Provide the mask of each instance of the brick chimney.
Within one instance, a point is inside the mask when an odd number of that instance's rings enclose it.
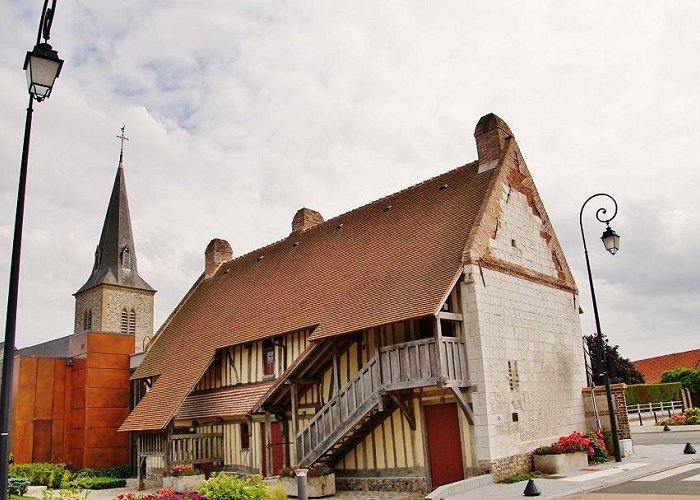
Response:
[[[205,249],[205,279],[208,279],[213,276],[222,264],[231,260],[233,256],[233,252],[231,246],[226,240],[218,239],[212,239]]]
[[[297,232],[302,232],[320,223],[325,222],[322,216],[319,212],[306,208],[301,208],[296,213],[292,222],[292,233]]]
[[[479,163],[481,164],[500,159],[502,153],[505,146],[505,142],[508,137],[514,137],[507,124],[499,117],[491,113],[482,117],[477,124],[474,132],[477,148]]]

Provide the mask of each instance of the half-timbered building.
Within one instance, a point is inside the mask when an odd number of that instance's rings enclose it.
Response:
[[[205,251],[205,270],[159,330],[132,378],[139,401],[120,429],[137,435],[140,472],[186,462],[233,471],[274,475],[282,466],[326,462],[334,467],[339,486],[425,491],[490,469],[496,476],[527,467],[532,449],[585,426],[581,389],[585,384],[577,291],[564,255],[512,132],[500,118],[491,114],[480,119],[475,130],[478,160],[326,221],[317,212],[304,208],[294,216],[291,233],[282,240],[235,258],[228,242],[213,239]]]

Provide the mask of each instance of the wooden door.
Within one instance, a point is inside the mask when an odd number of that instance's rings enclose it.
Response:
[[[272,475],[276,475],[284,465],[284,446],[282,434],[282,430],[280,422],[271,422],[271,431],[270,446],[272,462],[272,467],[271,469]],[[265,423],[261,424],[262,448],[262,467],[264,476],[268,476],[267,461],[267,442],[265,430]]]
[[[458,416],[458,411],[456,403],[447,403],[448,404],[425,405],[424,409],[428,455],[431,479],[431,486],[434,490],[439,486],[464,479],[464,472]]]

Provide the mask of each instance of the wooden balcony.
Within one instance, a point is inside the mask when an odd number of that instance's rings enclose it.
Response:
[[[170,434],[166,432],[159,433],[146,433],[138,435],[138,452],[139,458],[152,457],[161,457],[166,468],[173,464],[196,464],[207,463],[222,464],[224,458],[223,433],[177,434]]]

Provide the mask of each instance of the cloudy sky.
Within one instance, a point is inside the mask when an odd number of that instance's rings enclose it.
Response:
[[[574,272],[581,294],[583,332],[594,331],[578,219],[580,206],[589,195],[603,190],[615,196],[621,209],[612,225],[622,237],[621,251],[612,258],[597,241],[604,227],[595,220],[595,206],[586,212],[585,223],[604,332],[626,357],[635,359],[700,347],[700,263],[695,257],[700,245],[698,198],[700,188],[700,65],[698,61],[700,4],[688,1],[514,2],[241,1],[127,0],[108,2],[59,0],[50,42],[66,63],[50,99],[35,106],[25,221],[17,339],[18,348],[72,333],[74,293],[89,276],[118,160],[120,127],[126,124],[125,166],[140,274],[157,289],[155,323],[159,326],[203,269],[203,249],[214,236],[230,241],[237,256],[288,235],[293,213],[304,205],[331,217],[477,158],[472,130],[481,116],[493,111],[505,120],[514,132]],[[0,4],[0,165],[0,312],[4,320],[11,239],[27,97],[22,62],[35,40],[42,1],[6,0]]]

